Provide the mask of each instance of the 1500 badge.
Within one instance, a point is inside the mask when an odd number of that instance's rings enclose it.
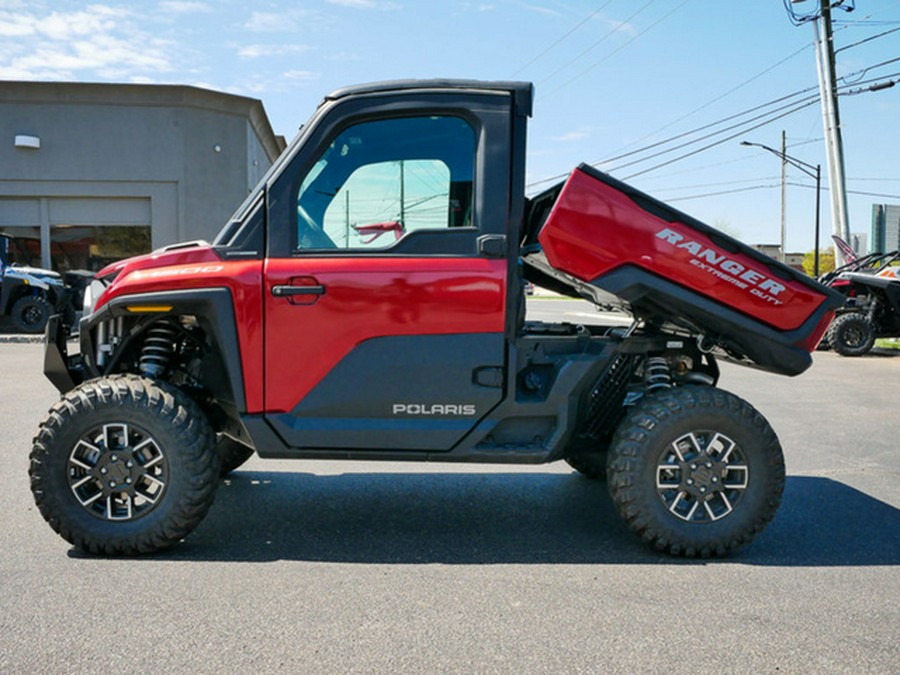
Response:
[[[404,403],[394,403],[392,409],[393,415],[409,415],[414,416],[419,415],[423,416],[438,415],[472,416],[476,414],[476,406],[473,404],[426,404]]]

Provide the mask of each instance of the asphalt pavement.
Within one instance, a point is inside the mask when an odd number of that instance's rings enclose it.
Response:
[[[136,559],[91,558],[74,550],[45,524],[32,501],[27,474],[31,438],[57,393],[41,376],[41,345],[12,343],[0,347],[0,673],[176,672],[535,673],[601,672],[744,673],[800,672],[897,673],[900,668],[900,474],[898,470],[900,353],[851,359],[817,352],[812,370],[797,378],[785,378],[725,364],[720,385],[748,399],[769,419],[784,445],[789,477],[781,510],[765,532],[731,559],[690,562],[657,554],[643,546],[617,518],[603,484],[586,480],[563,463],[535,467],[385,463],[251,461],[221,485],[211,512],[190,537],[165,553]],[[582,306],[547,300],[535,310],[562,317],[586,312]]]

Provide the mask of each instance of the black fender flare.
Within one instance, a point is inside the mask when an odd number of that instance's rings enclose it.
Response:
[[[95,362],[94,327],[100,323],[123,317],[141,317],[145,325],[165,316],[193,315],[208,338],[209,356],[204,366],[203,381],[206,389],[230,413],[242,414],[247,409],[240,348],[233,299],[228,288],[205,288],[123,295],[111,300],[95,313],[82,320],[80,327],[81,354],[86,373],[90,378],[108,374],[116,360],[102,370]],[[136,306],[172,307],[166,311],[134,313],[128,308]],[[132,337],[139,337],[140,331]]]

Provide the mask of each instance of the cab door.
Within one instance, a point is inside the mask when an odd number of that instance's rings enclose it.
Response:
[[[422,115],[420,102],[399,97],[374,106],[371,101],[339,104],[310,133],[310,139],[271,188],[268,209],[269,252],[264,271],[266,419],[288,446],[300,450],[451,450],[505,395],[508,263],[504,245],[505,218],[487,225],[478,149],[489,138],[492,123],[438,100]]]

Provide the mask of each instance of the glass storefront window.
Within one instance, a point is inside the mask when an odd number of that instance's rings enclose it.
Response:
[[[151,241],[151,228],[147,226],[69,226],[62,225],[51,227],[51,256],[54,268],[61,271],[78,269],[96,271],[111,263],[128,257],[148,253],[152,250]]]

